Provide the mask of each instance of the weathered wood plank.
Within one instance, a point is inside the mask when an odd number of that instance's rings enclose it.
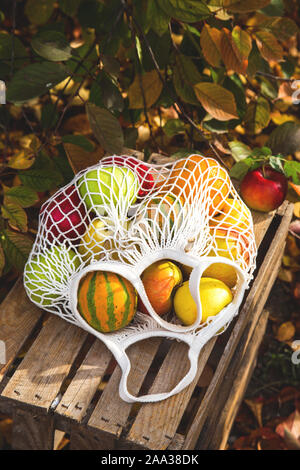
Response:
[[[15,450],[52,450],[54,441],[54,422],[53,417],[46,415],[42,415],[33,413],[32,410],[25,410],[17,408],[14,412],[13,417],[12,446]]]
[[[97,389],[112,357],[111,353],[101,341],[96,339],[72,380],[55,411],[58,414],[77,421],[80,422],[86,414],[86,411]]]
[[[55,315],[51,315],[48,319],[31,347],[25,356],[23,360],[2,392],[2,396],[18,400],[23,403],[37,406],[48,410],[52,402],[57,395],[62,384],[69,372],[73,362],[81,347],[87,335],[85,331],[67,322]]]
[[[117,365],[95,408],[89,420],[88,425],[112,435],[118,438],[126,424],[129,415],[133,405],[122,400],[119,395],[119,384],[121,376],[121,370]],[[128,380],[128,391],[134,395],[138,393],[154,358],[161,342],[161,338],[152,338],[132,345],[127,352],[131,362],[132,368]]]
[[[212,449],[225,449],[229,435],[235,418],[243,398],[255,361],[259,346],[263,338],[267,325],[269,312],[265,309],[261,315],[259,320],[256,325],[254,332],[243,357],[241,361],[235,363],[229,379],[231,383],[229,393],[225,402],[216,417],[217,425],[207,433],[207,448]]]
[[[117,441],[112,439],[112,437],[104,434],[106,433],[100,434],[83,426],[73,424],[71,428],[70,437],[70,450],[112,450],[116,449]]]
[[[223,379],[224,375],[228,369],[231,360],[244,331],[249,327],[248,336],[253,330],[254,326],[257,321],[266,301],[272,286],[276,278],[278,267],[280,266],[282,249],[284,245],[289,223],[291,219],[293,210],[293,206],[289,204],[285,206],[285,211],[280,224],[275,234],[269,249],[261,266],[243,307],[240,312],[231,335],[225,348],[213,378],[201,405],[187,434],[184,445],[184,449],[193,449],[206,420],[207,416],[211,413]]]
[[[21,348],[40,320],[43,312],[29,300],[23,286],[22,279],[20,277],[14,286],[1,304],[0,309],[0,340],[5,342],[6,350],[6,364],[2,366],[0,364],[0,384],[2,381],[6,372]]]
[[[147,403],[142,406],[127,436],[127,440],[150,449],[165,449],[169,446],[175,435],[178,426],[195,387],[211,352],[217,338],[212,338],[205,346],[200,354],[197,373],[195,378],[192,383],[181,392],[165,400],[155,403]],[[187,372],[189,367],[189,361],[184,361],[183,358],[187,358],[187,348],[185,344],[181,342],[174,342],[161,367],[149,392],[151,394],[163,392],[171,390]]]

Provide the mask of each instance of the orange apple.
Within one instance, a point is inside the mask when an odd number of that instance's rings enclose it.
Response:
[[[148,267],[143,273],[141,277],[146,293],[151,304],[156,313],[161,316],[169,313],[172,309],[172,297],[174,288],[183,281],[181,270],[173,262],[166,260],[160,260]],[[140,298],[137,309],[144,313],[148,313],[148,312]]]

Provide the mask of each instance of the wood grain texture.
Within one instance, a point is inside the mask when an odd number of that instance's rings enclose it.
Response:
[[[122,401],[119,395],[119,386],[121,375],[120,367],[117,365],[106,387],[89,420],[88,425],[97,429],[111,434],[116,437],[120,437],[122,431],[126,424],[133,405],[133,404]],[[134,395],[137,395],[155,356],[161,342],[161,338],[152,338],[135,344],[130,347],[127,352],[131,362],[132,366],[131,372],[128,378],[128,391]]]
[[[228,393],[226,401],[218,408],[219,414],[215,413],[215,421],[218,424],[206,434],[207,449],[218,449],[222,450],[226,448],[227,441],[235,418],[241,403],[250,378],[258,351],[259,346],[265,333],[269,315],[268,311],[264,310],[261,315],[259,320],[256,325],[254,332],[242,359],[235,360],[230,375],[227,379],[230,383],[230,387]],[[203,442],[201,447],[203,448]]]
[[[204,347],[200,354],[197,373],[195,378],[192,383],[181,392],[165,400],[155,403],[149,403],[145,404],[141,407],[135,420],[127,436],[127,440],[143,446],[149,449],[161,450],[165,449],[169,446],[173,439],[181,419],[195,387],[207,361],[211,351],[217,338],[212,338]],[[171,390],[181,379],[187,373],[189,366],[189,361],[186,360],[186,345],[181,342],[174,342],[162,365],[150,390],[149,393],[157,393]]]
[[[5,342],[6,350],[6,365],[0,365],[0,384],[3,379],[7,370],[15,358],[18,352],[41,319],[42,311],[31,302],[27,296],[23,286],[22,278],[19,278],[16,283],[0,306],[0,340]]]
[[[18,450],[52,450],[54,441],[54,420],[52,416],[36,414],[31,410],[15,409],[13,417],[12,448]]]
[[[231,335],[226,345],[215,373],[201,405],[187,434],[184,445],[184,449],[193,449],[208,416],[211,413],[225,374],[244,331],[248,329],[248,340],[263,308],[276,277],[281,262],[282,248],[284,245],[289,223],[292,217],[293,205],[287,204],[280,224],[274,236],[269,249],[255,279],[251,289],[240,312]]]
[[[88,407],[98,387],[112,357],[111,353],[107,348],[100,340],[96,340],[91,347],[82,363],[79,367],[69,386],[63,395],[61,400],[56,409],[56,413],[76,421],[80,423],[86,413]]]
[[[16,400],[48,410],[52,402],[57,395],[63,382],[70,370],[71,366],[87,335],[85,331],[67,322],[55,315],[50,316],[32,345],[21,363],[4,389],[2,395]]]

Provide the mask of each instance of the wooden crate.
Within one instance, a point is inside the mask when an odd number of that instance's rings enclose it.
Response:
[[[124,403],[119,397],[118,389],[120,371],[111,354],[103,344],[86,332],[54,315],[43,312],[29,302],[20,278],[1,305],[0,314],[0,339],[5,341],[7,349],[7,364],[0,369],[0,412],[13,416],[13,449],[54,449],[61,432],[68,434],[71,449],[125,450],[132,449],[220,449],[225,447],[232,424],[255,364],[258,347],[263,337],[269,315],[264,307],[280,265],[293,208],[291,204],[285,202],[277,211],[269,214],[253,213],[256,242],[259,247],[256,273],[251,288],[247,292],[240,312],[224,334],[210,340],[200,355],[197,375],[193,383],[180,393],[161,402],[140,405]],[[186,374],[188,367],[186,344],[161,338],[150,338],[130,347],[128,351],[133,367],[128,381],[131,394],[152,393],[170,390]]]

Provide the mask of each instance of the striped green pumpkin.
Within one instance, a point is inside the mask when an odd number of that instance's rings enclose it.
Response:
[[[115,331],[126,326],[132,320],[137,308],[137,293],[135,289],[129,281],[121,276],[112,272],[98,271],[88,273],[81,281],[78,290],[78,311],[91,327],[99,331],[105,333]]]

